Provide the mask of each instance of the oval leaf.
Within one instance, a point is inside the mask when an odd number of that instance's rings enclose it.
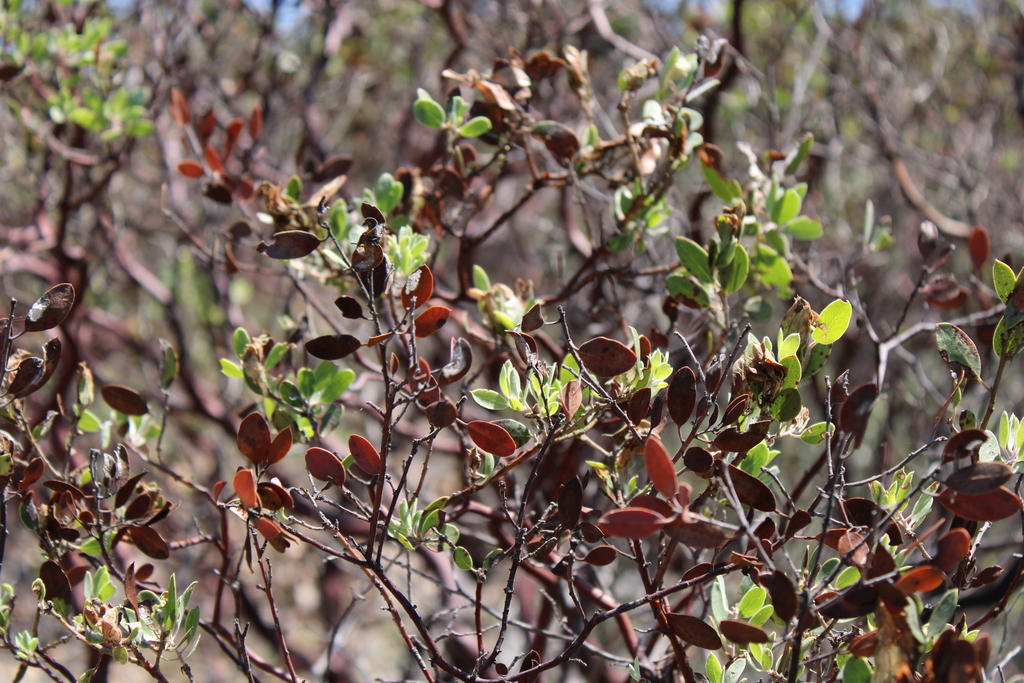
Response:
[[[763,629],[741,621],[725,619],[718,624],[722,634],[727,640],[738,644],[755,643],[765,643],[769,642],[768,635]]]
[[[349,437],[348,444],[350,451],[355,462],[366,474],[376,475],[380,474],[382,467],[382,460],[380,455],[371,442],[362,436],[353,434]]]
[[[237,436],[237,444],[239,451],[254,464],[259,464],[268,458],[272,441],[268,424],[265,418],[259,412],[253,412],[246,416],[239,425]]]
[[[134,545],[142,552],[153,559],[162,560],[168,559],[170,555],[170,549],[168,545],[161,535],[149,526],[128,526],[128,533]]]
[[[656,490],[668,499],[674,496],[678,487],[676,472],[672,461],[665,448],[658,439],[651,437],[646,440],[644,451],[645,463],[648,475]]]
[[[722,467],[727,467],[730,480],[737,496],[742,504],[747,505],[757,510],[773,513],[776,509],[776,500],[771,490],[764,482],[733,465],[716,460],[719,476],[721,476]]]
[[[361,304],[354,298],[350,296],[343,296],[337,298],[334,303],[345,318],[350,319],[359,319],[363,318],[363,310]]]
[[[252,471],[247,468],[239,468],[233,478],[233,486],[243,506],[250,509],[258,509],[262,505],[258,494],[255,481]]]
[[[293,230],[276,233],[273,237],[274,241],[271,245],[261,241],[257,248],[258,252],[269,258],[280,260],[285,260],[305,257],[315,251],[320,244],[320,240],[314,234],[300,230]]]
[[[194,179],[202,177],[205,175],[205,170],[201,163],[193,160],[184,160],[179,163],[178,168],[179,172],[186,177]]]
[[[49,560],[40,565],[40,578],[43,582],[46,590],[46,599],[50,600],[61,599],[66,605],[71,606],[72,602],[72,591],[70,581],[62,568],[55,561]]]
[[[119,385],[106,385],[99,390],[103,399],[112,409],[125,415],[140,416],[148,413],[148,408],[146,402],[140,395],[130,388]]]
[[[430,268],[424,264],[411,274],[407,279],[401,291],[401,299],[404,308],[411,309],[427,302],[433,294],[434,284],[434,279]]]
[[[988,435],[985,431],[978,429],[967,429],[959,432],[951,437],[944,448],[943,455],[943,462],[949,462],[953,461],[976,454],[984,443],[988,440]]]
[[[929,565],[922,565],[912,569],[900,577],[896,584],[896,588],[905,594],[920,592],[929,592],[943,585],[946,579],[945,574],[935,566]]]
[[[608,512],[601,519],[598,525],[601,531],[607,536],[631,539],[644,539],[656,533],[671,521],[650,509],[638,507],[636,508],[622,508]]]
[[[971,536],[965,528],[955,528],[943,535],[938,542],[938,551],[932,559],[933,564],[944,572],[952,571],[967,555],[971,546]]]
[[[507,457],[512,455],[516,449],[515,441],[505,429],[495,424],[483,421],[472,421],[467,426],[469,436],[480,449],[497,457]]]
[[[813,339],[819,343],[826,344],[832,344],[843,336],[848,328],[852,317],[852,305],[848,302],[841,300],[836,300],[827,306],[819,315],[817,324],[812,333]]]
[[[1007,482],[1011,478],[1013,471],[1009,466],[998,462],[981,462],[953,472],[944,482],[948,486],[959,493],[974,495],[981,495],[997,489]]]
[[[775,614],[786,623],[792,620],[796,613],[798,606],[798,597],[792,582],[784,572],[776,569],[772,574],[766,585]]]
[[[579,355],[585,367],[597,377],[611,378],[627,372],[635,367],[637,358],[632,349],[617,341],[604,337],[597,337],[585,343],[579,347]]]
[[[666,616],[669,627],[675,635],[688,643],[703,649],[712,650],[722,649],[723,644],[721,638],[712,626],[704,620],[692,616],[674,613],[667,613]]]
[[[425,338],[430,336],[443,327],[448,320],[450,315],[451,309],[443,306],[432,306],[419,315],[414,322],[414,333],[417,338]]]
[[[468,373],[472,364],[472,351],[468,341],[462,338],[453,338],[451,342],[450,361],[440,369],[436,378],[438,385],[443,386],[458,382]]]
[[[616,560],[618,556],[618,552],[613,546],[607,545],[599,545],[591,550],[581,561],[594,566],[607,566]]]
[[[713,442],[714,447],[727,452],[745,452],[762,442],[767,435],[772,421],[766,420],[752,424],[745,433],[734,427],[730,427],[718,433]]]
[[[305,349],[311,355],[322,360],[336,360],[346,357],[358,349],[362,344],[355,336],[344,334],[338,335],[325,335],[310,340],[305,343]]]
[[[582,511],[583,493],[582,483],[577,475],[563,483],[559,490],[558,501],[558,515],[564,529],[574,529],[579,522]]]
[[[305,454],[305,461],[306,467],[312,477],[320,481],[332,482],[339,486],[344,485],[346,474],[342,461],[332,452],[320,447],[310,447]]]
[[[38,299],[31,306],[25,318],[25,331],[31,332],[48,330],[62,323],[70,311],[75,301],[75,292],[72,284],[64,283],[55,286],[48,290]]]
[[[1012,491],[1004,487],[1000,487],[983,495],[972,495],[960,493],[951,488],[946,488],[938,497],[940,503],[948,509],[963,518],[972,521],[985,522],[1002,520],[1017,514],[1022,507],[1021,499]]]
[[[954,325],[946,323],[939,323],[936,327],[936,344],[942,359],[950,368],[953,372],[959,374],[963,371],[969,372],[971,377],[979,377],[981,370],[981,359],[973,340],[962,330]]]

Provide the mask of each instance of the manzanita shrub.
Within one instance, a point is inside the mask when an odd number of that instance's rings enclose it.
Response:
[[[699,100],[715,89],[730,52],[726,41],[702,39],[695,48],[628,63],[617,76],[616,121],[600,121],[587,50],[513,52],[488,70],[444,71],[440,91],[420,87],[408,103],[410,124],[435,133],[438,154],[428,166],[396,168],[362,189],[346,178],[361,162],[342,158],[280,184],[260,166],[263,109],[221,122],[175,87],[162,105],[187,155],[172,170],[196,198],[232,208],[214,264],[237,278],[270,270],[292,294],[273,330],[246,322],[225,338],[218,368],[242,410],[222,417],[234,443],[221,454],[175,411],[172,395],[193,362],[185,335],[151,344],[160,361],[148,386],[96,381],[88,363],[77,359],[68,391],[42,402],[66,344],[82,307],[72,283],[51,282],[30,307],[13,300],[0,325],[0,477],[4,498],[0,513],[0,637],[18,678],[34,669],[59,682],[105,679],[112,663],[135,666],[154,680],[208,680],[192,651],[227,662],[242,680],[353,680],[332,654],[348,610],[311,643],[290,588],[316,576],[322,601],[341,590],[383,606],[404,657],[404,678],[429,681],[532,681],[572,675],[591,681],[979,681],[998,678],[1012,653],[989,632],[1013,611],[1024,564],[1019,559],[1022,420],[1013,413],[1014,360],[1024,338],[1024,272],[993,258],[984,227],[962,241],[924,222],[918,241],[919,278],[898,321],[874,325],[851,272],[891,250],[893,236],[868,203],[862,236],[846,246],[839,270],[815,262],[823,222],[807,208],[808,184],[800,176],[815,141],[809,133],[783,151],[740,146],[748,167],[730,173],[721,149],[703,140]],[[498,241],[519,222],[549,220],[580,253],[545,281],[497,281]],[[927,427],[876,458],[891,392],[886,373],[921,338],[933,394],[913,404]],[[48,109],[55,124],[70,120],[108,145],[152,134],[144,111],[100,105],[71,87]],[[41,44],[14,36],[4,80],[50,74],[43,48],[71,39],[55,32]],[[671,220],[686,182],[706,193],[714,215],[683,234]],[[81,35],[94,60],[119,58],[102,25],[86,22]],[[957,241],[966,243],[975,273],[971,288],[957,284],[950,257]],[[11,535],[32,540],[27,583],[12,573]],[[532,199],[545,192],[562,197],[562,220],[526,212]],[[852,334],[875,353],[869,368],[843,348]],[[555,120],[554,92],[574,97],[573,116]],[[375,647],[356,625],[345,649]],[[919,322],[905,325],[918,295],[928,302]],[[978,312],[942,321],[939,313],[969,306]],[[134,102],[141,91],[121,88],[108,97]]]

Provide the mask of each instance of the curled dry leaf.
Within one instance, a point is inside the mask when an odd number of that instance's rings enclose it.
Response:
[[[247,468],[239,468],[236,472],[233,478],[233,486],[243,506],[250,509],[259,509],[262,505],[257,490],[255,480],[252,471]]]
[[[579,355],[586,369],[598,377],[611,378],[627,372],[635,367],[637,359],[636,354],[631,349],[620,342],[604,337],[597,337],[586,342],[579,347]]]
[[[170,558],[170,549],[168,545],[161,535],[149,526],[145,526],[133,525],[128,527],[128,532],[133,544],[142,552],[146,555],[157,560],[164,560]]]
[[[1022,507],[1021,499],[1012,491],[1003,486],[982,495],[971,495],[958,492],[951,488],[946,488],[939,494],[938,499],[943,506],[966,520],[982,522],[997,521],[1008,518],[1018,513]]]
[[[674,496],[678,487],[677,477],[673,463],[665,448],[657,438],[652,436],[647,439],[644,449],[645,463],[649,478],[657,491],[667,498]]]
[[[758,643],[765,643],[769,642],[769,638],[767,634],[763,629],[741,621],[725,619],[719,623],[719,627],[723,636],[728,640],[737,644]]]
[[[515,441],[508,431],[498,425],[483,421],[472,421],[467,426],[469,436],[480,449],[497,457],[507,457],[512,455],[516,449]]]
[[[574,419],[577,412],[582,404],[582,392],[580,380],[574,379],[566,383],[562,388],[560,397],[563,410],[566,416],[570,421]]]
[[[354,434],[349,437],[348,444],[351,453],[356,464],[366,473],[372,475],[377,475],[381,473],[382,469],[382,459],[378,451],[369,440],[359,435]]]
[[[530,333],[542,327],[544,323],[542,316],[541,304],[534,304],[524,315],[520,325],[520,330],[524,333]]]
[[[414,333],[417,338],[425,338],[432,335],[445,325],[449,318],[452,309],[443,306],[432,306],[419,315],[414,322]]]
[[[44,331],[55,327],[64,321],[74,304],[75,300],[75,292],[72,284],[64,283],[55,286],[48,290],[31,305],[24,322],[26,332]]]
[[[130,388],[119,385],[105,385],[100,391],[103,400],[113,409],[125,415],[140,416],[148,413],[146,402],[140,395]]]
[[[314,234],[300,230],[291,230],[275,233],[273,237],[274,241],[270,244],[261,241],[257,247],[259,253],[269,258],[280,260],[285,260],[305,257],[317,249],[321,242]]]
[[[338,486],[342,486],[346,478],[346,473],[342,461],[332,452],[320,447],[311,447],[306,451],[305,458],[306,468],[314,479],[325,482],[331,482]]]
[[[257,412],[253,412],[246,416],[239,425],[236,442],[240,452],[254,464],[258,464],[268,459],[272,442],[270,430],[267,422],[263,415]]]
[[[644,388],[633,393],[627,405],[627,415],[631,423],[638,426],[642,420],[646,418],[651,408],[650,400],[651,396],[651,388]]]
[[[715,567],[709,562],[703,562],[695,565],[683,573],[680,580],[683,582],[690,582],[705,576]]]
[[[533,137],[540,140],[559,162],[564,163],[571,161],[580,148],[580,143],[574,131],[560,122],[545,120],[536,123],[529,132]]]
[[[40,578],[43,582],[46,592],[46,600],[51,600],[61,599],[67,606],[72,606],[72,593],[71,584],[63,569],[55,562],[51,560],[47,560],[40,567]]]
[[[664,529],[667,535],[685,546],[696,549],[712,549],[717,548],[732,539],[732,535],[724,528],[704,518],[690,513],[684,521],[683,515],[677,515]]]
[[[951,437],[944,448],[943,455],[943,462],[948,462],[975,455],[987,440],[988,436],[985,431],[978,429],[967,429],[959,432]]]
[[[743,504],[764,512],[775,512],[777,505],[776,500],[770,488],[763,482],[737,467],[719,460],[716,464],[717,476],[723,477],[724,468],[728,467],[728,475],[739,501]]]
[[[360,208],[362,216],[366,219],[374,220],[377,225],[383,225],[386,221],[385,217],[379,208],[366,202],[363,202]]]
[[[656,533],[662,528],[669,524],[670,520],[649,509],[640,507],[627,507],[608,512],[601,519],[598,526],[604,535],[621,538],[632,539],[644,539]]]
[[[407,279],[401,291],[401,299],[404,308],[411,309],[427,302],[433,294],[434,284],[434,279],[430,268],[424,264],[411,274]]]
[[[786,623],[790,622],[795,616],[798,606],[798,597],[792,582],[784,572],[776,569],[765,583],[776,615]]]
[[[290,545],[282,528],[276,521],[263,517],[258,517],[253,521],[253,525],[256,529],[278,553],[283,553]]]
[[[291,509],[295,508],[294,500],[289,491],[279,484],[275,482],[262,482],[257,485],[257,492],[264,508],[272,510],[277,510],[282,508]]]
[[[436,379],[439,386],[449,385],[459,381],[467,374],[471,367],[473,357],[471,347],[467,340],[460,338],[452,338],[450,350],[450,361],[439,370]]]
[[[351,335],[341,334],[337,335],[325,335],[310,340],[305,343],[305,349],[311,355],[322,360],[338,360],[355,352],[362,344],[359,339]]]
[[[715,629],[704,620],[692,616],[674,613],[666,613],[666,618],[669,627],[676,636],[688,643],[703,649],[712,650],[722,649],[723,644],[721,638]]]

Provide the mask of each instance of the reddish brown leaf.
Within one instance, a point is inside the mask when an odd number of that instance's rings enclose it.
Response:
[[[114,508],[122,507],[128,500],[139,482],[145,474],[144,471],[133,476],[124,483],[119,489],[115,497]]]
[[[988,437],[985,431],[978,429],[968,429],[959,432],[955,435],[951,436],[944,449],[943,456],[943,462],[950,462],[976,454],[980,448],[986,441]]]
[[[734,398],[727,407],[723,415],[721,422],[722,426],[734,424],[746,411],[750,404],[750,394],[743,394]]]
[[[896,587],[905,594],[920,592],[929,592],[943,585],[947,576],[937,567],[930,565],[920,565],[903,574],[896,583]]]
[[[633,497],[629,502],[629,507],[642,507],[653,511],[670,520],[676,513],[671,504],[653,494],[641,494]]]
[[[204,144],[212,134],[217,124],[215,112],[211,110],[199,119],[195,125],[195,129],[200,141]]]
[[[188,103],[182,92],[177,88],[172,88],[170,95],[169,110],[173,118],[179,125],[183,127],[191,122],[191,115]]]
[[[22,479],[18,484],[18,489],[22,491],[26,490],[38,481],[44,473],[45,467],[45,463],[42,458],[36,457],[25,468]]]
[[[266,460],[268,464],[273,464],[278,462],[284,458],[289,452],[293,444],[293,437],[291,425],[284,428],[270,444]]]
[[[351,354],[361,347],[362,343],[355,336],[344,334],[338,335],[325,335],[310,340],[305,343],[306,352],[320,360],[338,360]]]
[[[608,512],[600,519],[599,528],[607,536],[631,539],[641,539],[646,538],[656,533],[670,521],[661,515],[646,508],[622,508]]]
[[[582,561],[593,566],[607,566],[616,560],[618,556],[618,552],[613,546],[607,545],[601,545],[594,548],[584,557]]]
[[[572,159],[579,150],[580,143],[574,131],[564,124],[555,121],[545,120],[536,123],[529,132],[532,136],[542,141],[547,149],[562,163],[566,163]]]
[[[467,426],[470,437],[477,446],[486,452],[498,457],[507,457],[512,455],[517,448],[514,439],[504,428],[492,423],[481,421],[472,421]]]
[[[699,476],[706,479],[712,477],[715,467],[715,457],[707,450],[698,446],[688,448],[682,459],[685,466]]]
[[[142,518],[148,513],[152,505],[153,499],[151,495],[147,493],[143,493],[136,497],[127,507],[124,512],[125,519],[133,520]]]
[[[250,116],[249,123],[249,131],[250,135],[254,140],[260,136],[263,124],[263,113],[260,105],[256,104]]]
[[[988,585],[996,581],[1002,574],[1004,570],[1001,566],[995,565],[982,569],[970,582],[968,587],[973,588]]]
[[[887,516],[886,512],[871,500],[863,498],[851,498],[843,501],[847,516],[851,522],[860,527],[873,528]],[[896,522],[890,522],[885,529],[890,541],[895,545],[900,545],[903,541],[902,535]]]
[[[223,153],[223,159],[229,159],[232,155],[235,146],[238,140],[240,134],[244,126],[244,121],[240,118],[236,118],[229,122],[225,129],[225,145]]]
[[[1002,520],[1017,514],[1022,507],[1021,499],[1012,491],[1004,487],[1000,487],[983,495],[972,495],[960,493],[951,488],[946,488],[939,494],[938,499],[943,506],[963,518],[972,521],[985,522]]]
[[[776,569],[771,575],[765,586],[769,594],[776,615],[786,623],[790,622],[795,615],[798,608],[798,597],[792,582],[784,572]]]
[[[255,480],[252,471],[247,468],[239,468],[233,478],[233,486],[243,506],[247,508],[254,509],[261,507],[261,503],[260,498],[257,492]]]
[[[162,560],[168,559],[170,555],[170,548],[160,534],[150,527],[133,525],[128,527],[128,532],[133,544],[142,552],[153,559]]]
[[[840,409],[839,424],[841,430],[849,434],[855,435],[855,446],[859,448],[863,439],[864,433],[871,410],[877,397],[877,388],[875,384],[863,384],[854,389]]]
[[[312,447],[307,450],[305,457],[306,468],[314,479],[326,482],[332,482],[339,486],[344,485],[346,474],[342,461],[332,452],[320,447]]]
[[[195,179],[203,177],[205,175],[205,171],[203,167],[199,162],[192,160],[184,160],[179,163],[178,168],[179,172],[186,177]]]
[[[683,573],[681,577],[681,582],[688,582],[703,577],[713,569],[713,565],[708,562],[703,562],[695,565]]]
[[[704,620],[692,616],[675,613],[666,613],[666,617],[669,627],[676,636],[688,643],[703,649],[712,650],[722,649],[723,644],[721,638],[712,626]]]
[[[445,386],[459,381],[468,373],[471,367],[473,357],[471,348],[467,340],[463,338],[452,338],[450,348],[450,361],[438,371],[436,380],[439,386]]]
[[[208,166],[214,174],[223,173],[223,167],[221,159],[216,150],[209,146],[206,146],[204,150],[204,157]]]
[[[823,605],[819,611],[820,616],[833,619],[843,619],[860,617],[870,613],[875,610],[879,597],[879,589],[875,586],[857,583],[840,595],[833,591],[825,591],[816,598],[815,603]]]
[[[58,599],[62,600],[67,606],[72,606],[72,599],[71,584],[63,569],[55,562],[51,560],[47,560],[40,567],[40,578],[43,582],[46,592],[46,600],[52,601]]]
[[[973,495],[981,495],[997,489],[1011,479],[1013,471],[1009,466],[998,462],[980,462],[953,472],[944,482],[948,486],[958,492]]]
[[[980,270],[983,265],[987,262],[990,254],[991,243],[988,231],[982,226],[976,226],[970,235],[968,242],[970,255],[975,268]]]
[[[744,453],[760,443],[767,436],[772,420],[766,420],[752,423],[746,432],[741,432],[735,427],[730,427],[723,430],[716,435],[713,444],[716,448],[728,452]]]
[[[377,475],[381,473],[382,469],[382,460],[380,455],[377,450],[369,440],[359,435],[354,434],[349,437],[348,444],[351,454],[356,464],[366,473],[372,475]]]
[[[678,487],[677,477],[673,463],[665,448],[657,438],[652,436],[645,442],[644,453],[645,463],[649,478],[657,491],[667,498],[674,496]]]
[[[809,513],[803,509],[798,509],[793,514],[786,528],[786,539],[791,538],[800,531],[807,527],[811,523],[812,519]]]
[[[213,490],[213,495],[215,500],[219,500],[221,494],[226,485],[226,481],[222,480],[218,480],[214,485]]]
[[[631,397],[627,406],[627,415],[632,424],[637,425],[646,417],[650,410],[651,388],[645,388],[635,392]]]
[[[439,330],[448,320],[452,310],[444,306],[432,306],[419,315],[414,322],[414,333],[417,338],[425,338],[430,336]]]
[[[125,415],[140,416],[148,413],[148,408],[145,400],[140,395],[130,388],[119,385],[106,385],[99,390],[105,403],[115,410]]]
[[[274,240],[271,244],[261,241],[257,247],[257,252],[271,259],[284,260],[303,258],[316,250],[321,243],[317,235],[301,230],[289,230],[276,233],[272,236]]]
[[[378,225],[383,225],[386,221],[384,215],[379,208],[366,202],[362,202],[360,207],[362,216],[366,219],[372,219]]]
[[[290,545],[283,530],[279,524],[273,520],[263,517],[258,517],[253,521],[253,525],[256,529],[278,553],[283,553]]]
[[[272,482],[262,482],[257,485],[257,492],[264,508],[272,510],[276,510],[281,508],[292,509],[295,507],[294,500],[289,491],[279,484]]]
[[[334,303],[346,319],[359,319],[363,318],[363,312],[361,304],[354,298],[350,296],[343,296],[337,298]]]
[[[666,405],[670,416],[675,423],[681,427],[689,420],[696,402],[696,378],[692,369],[688,367],[683,367],[676,371],[669,384],[667,391]]]
[[[583,491],[582,484],[578,476],[574,476],[561,485],[558,498],[558,515],[564,529],[574,529],[579,522],[582,511]]]
[[[265,418],[259,412],[253,412],[246,416],[239,425],[236,442],[240,452],[254,464],[259,464],[268,458],[272,441],[269,427]]]
[[[73,306],[75,301],[75,291],[73,285],[66,283],[62,283],[49,289],[33,303],[26,315],[24,322],[24,329],[28,332],[44,331],[55,327],[63,322]]]
[[[538,347],[535,339],[530,335],[514,330],[506,330],[506,333],[513,338],[517,353],[524,363],[529,366],[535,365],[538,358]]]
[[[931,562],[938,568],[944,572],[952,571],[967,555],[971,546],[971,536],[965,528],[955,528],[943,535],[938,541],[938,550]]]
[[[837,537],[835,548],[840,556],[845,557],[852,553],[851,561],[858,567],[863,567],[868,558],[868,550],[862,535],[854,531],[846,530]]]
[[[433,294],[434,284],[434,279],[430,268],[424,264],[409,276],[401,291],[401,299],[404,308],[409,309],[425,304]]]
[[[777,504],[774,495],[768,486],[755,477],[735,466],[721,461],[716,461],[717,475],[723,477],[723,467],[727,467],[730,481],[741,503],[763,512],[775,512]]]
[[[608,378],[617,376],[626,372],[635,367],[637,359],[632,349],[617,341],[604,337],[597,337],[586,342],[579,347],[579,355],[585,367],[596,376]]]
[[[428,405],[423,409],[432,427],[439,428],[447,427],[454,423],[457,417],[457,408],[451,401],[446,398]]]
[[[741,621],[727,619],[720,622],[719,627],[722,634],[726,639],[737,644],[756,643],[765,643],[769,642],[768,635],[763,629]]]
[[[544,323],[542,315],[541,305],[538,303],[531,307],[524,315],[520,325],[520,330],[524,333],[530,333],[542,327]]]
[[[562,387],[561,394],[561,402],[563,410],[568,420],[573,420],[582,403],[582,392],[580,380],[574,379],[568,382]]]
[[[714,549],[731,540],[732,536],[722,527],[696,515],[689,514],[684,522],[681,515],[677,515],[664,530],[671,538],[688,547],[698,549]]]

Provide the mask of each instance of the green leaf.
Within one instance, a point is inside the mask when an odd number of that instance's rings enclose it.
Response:
[[[666,280],[666,286],[672,296],[677,297],[683,297],[701,309],[705,309],[710,307],[710,294],[701,284],[691,277],[676,275],[670,275]]]
[[[1002,317],[998,322],[995,330],[992,342],[995,354],[1001,358],[1012,359],[1019,351],[1024,341],[1024,324],[1019,324],[1007,331],[1005,321]]]
[[[416,119],[421,123],[431,128],[440,129],[444,123],[445,115],[444,109],[436,102],[427,95],[425,91],[420,90],[420,98],[415,101],[414,106],[414,114]]]
[[[486,389],[473,389],[470,393],[475,402],[481,406],[489,410],[502,410],[508,408],[508,403],[502,395],[492,390]]]
[[[811,445],[817,445],[823,442],[826,437],[826,427],[828,426],[826,422],[820,422],[812,425],[804,430],[800,436],[801,440]],[[834,432],[834,426],[829,431],[830,433]]]
[[[732,204],[734,201],[742,196],[742,189],[737,181],[727,181],[715,168],[705,165],[702,162],[701,166],[705,179],[714,194],[724,201]]]
[[[748,590],[739,603],[738,610],[740,616],[747,619],[760,610],[764,604],[767,593],[765,589],[759,586],[755,586]]]
[[[794,157],[787,166],[785,173],[789,175],[795,174],[800,165],[808,155],[814,142],[814,137],[812,133],[806,133],[801,140],[800,144]]]
[[[860,568],[851,566],[844,569],[842,571],[836,579],[834,585],[837,590],[851,586],[856,583],[860,578]]]
[[[471,119],[458,129],[458,134],[466,138],[474,138],[489,132],[492,128],[492,124],[489,118],[485,116],[478,116]]]
[[[750,623],[759,627],[763,625],[772,615],[774,613],[774,609],[772,605],[765,605],[752,616],[750,618]]]
[[[771,406],[771,413],[773,418],[783,422],[787,422],[794,419],[799,415],[802,404],[802,399],[798,390],[794,388],[788,388],[783,390],[773,402]]]
[[[710,683],[722,683],[722,677],[723,671],[722,666],[718,659],[714,653],[709,653],[706,665],[705,673]]]
[[[771,216],[774,222],[781,225],[793,219],[799,214],[802,203],[802,199],[795,189],[787,189],[784,194],[775,204],[772,209]]]
[[[928,626],[929,635],[933,635],[938,633],[949,623],[951,623],[956,610],[960,592],[956,589],[951,589],[942,596],[935,606],[929,619]]]
[[[993,281],[996,292],[1001,301],[1005,303],[1009,300],[1016,283],[1016,277],[1010,267],[1006,264],[999,260],[995,260],[993,264]]]
[[[458,568],[467,571],[473,571],[474,567],[472,558],[469,552],[464,548],[460,546],[456,546],[453,552],[454,562]]]
[[[251,342],[251,338],[248,332],[243,328],[239,327],[234,331],[232,341],[234,351],[238,358],[242,358],[245,353],[246,349]]]
[[[98,132],[102,130],[107,126],[107,122],[104,116],[97,111],[84,107],[80,107],[71,111],[68,115],[69,120],[87,130],[94,132]]]
[[[485,292],[491,289],[491,285],[489,277],[484,269],[478,265],[474,265],[472,271],[472,276],[474,288]]]
[[[396,181],[394,177],[389,173],[383,173],[379,178],[376,184],[374,192],[377,207],[385,214],[389,214],[398,204],[401,200],[404,192],[404,188],[402,184]]]
[[[973,377],[980,377],[981,367],[981,359],[973,340],[962,330],[954,325],[946,323],[939,323],[936,328],[936,345],[943,360],[955,373],[959,366],[971,372]]]
[[[229,377],[236,378],[240,378],[244,377],[244,373],[239,365],[227,359],[221,358],[220,363],[223,374]]]
[[[351,369],[345,368],[335,374],[324,383],[320,397],[320,403],[332,403],[338,399],[347,389],[356,378],[355,372]]]
[[[852,317],[852,307],[850,303],[842,300],[836,300],[831,303],[820,313],[818,323],[812,333],[813,339],[820,344],[831,344],[841,338],[848,328]]]
[[[796,356],[790,355],[782,358],[778,361],[786,368],[786,376],[783,385],[783,389],[793,388],[797,386],[802,378],[802,370],[800,361]]]
[[[719,271],[722,286],[726,293],[731,293],[737,291],[745,284],[749,271],[750,261],[749,256],[743,246],[737,243],[735,246],[732,261],[726,268]]]
[[[299,203],[303,187],[301,179],[297,176],[293,175],[289,179],[285,188],[284,195],[289,198],[292,202]]]
[[[782,226],[782,230],[794,238],[808,241],[818,239],[824,234],[819,220],[813,220],[805,216],[799,216],[788,222]]]
[[[676,238],[675,246],[680,261],[685,268],[702,282],[708,284],[713,282],[708,259],[708,252],[693,240],[680,236]]]
[[[722,679],[722,683],[739,683],[741,677],[746,667],[746,662],[745,658],[741,657],[731,663],[724,673]]]
[[[846,663],[843,669],[843,683],[871,683],[873,676],[870,666],[865,658],[859,657],[851,657]]]

